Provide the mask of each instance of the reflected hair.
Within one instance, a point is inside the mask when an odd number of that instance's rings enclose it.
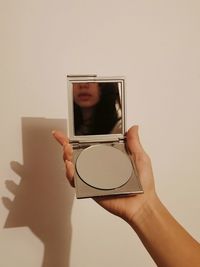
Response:
[[[95,105],[92,121],[88,135],[103,134],[109,134],[112,130],[115,125],[121,118],[120,109],[121,109],[121,105],[119,93],[118,83],[116,82],[101,82],[99,83],[98,83],[100,90],[100,100],[96,106]],[[75,102],[74,105],[74,119],[75,135],[80,130],[80,126],[83,125],[83,119],[81,109]]]

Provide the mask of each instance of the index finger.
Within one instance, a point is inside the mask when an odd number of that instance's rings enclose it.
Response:
[[[57,141],[63,146],[64,146],[69,143],[69,139],[64,135],[65,134],[60,131],[52,131],[52,134]]]

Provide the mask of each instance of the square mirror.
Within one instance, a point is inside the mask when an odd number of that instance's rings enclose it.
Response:
[[[69,134],[70,140],[80,140],[85,141],[93,139],[98,140],[106,140],[114,138],[123,138],[125,133],[125,118],[124,89],[124,78],[112,78],[84,77],[73,77],[69,76],[68,81],[69,114]]]

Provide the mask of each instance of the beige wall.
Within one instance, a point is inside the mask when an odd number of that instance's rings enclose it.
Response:
[[[199,192],[200,184],[199,152],[200,148],[200,48],[200,2],[196,0],[140,1],[131,0],[117,1],[71,0],[65,1],[39,0],[33,1],[21,0],[17,1],[1,0],[0,23],[1,27],[0,36],[0,120],[1,124],[0,143],[0,192],[1,196],[0,213],[0,266],[40,267],[131,266],[150,267],[154,264],[136,236],[124,222],[106,212],[91,200],[75,200],[73,191],[66,183],[61,151],[51,136],[51,130],[57,128],[65,130],[66,121],[67,99],[65,73],[96,73],[100,75],[125,75],[127,80],[127,126],[136,123],[140,125],[141,136],[144,146],[152,158],[158,193],[171,212],[190,233],[200,240],[200,196]]]

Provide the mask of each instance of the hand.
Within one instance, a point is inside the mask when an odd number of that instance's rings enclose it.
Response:
[[[110,212],[122,218],[128,222],[132,221],[138,212],[144,207],[146,202],[152,201],[156,196],[152,168],[150,159],[142,147],[140,143],[138,132],[138,126],[132,126],[128,131],[126,136],[127,138],[127,145],[131,155],[131,160],[134,161],[137,170],[144,192],[143,194],[132,195],[121,197],[122,196],[95,197],[94,199],[97,203]],[[73,151],[72,147],[69,143],[69,139],[64,136],[64,134],[58,131],[54,131],[53,135],[58,142],[63,146],[63,158],[65,162],[66,168],[66,176],[71,185],[74,186],[74,178],[73,180],[74,172],[74,166],[72,162],[73,156]]]

